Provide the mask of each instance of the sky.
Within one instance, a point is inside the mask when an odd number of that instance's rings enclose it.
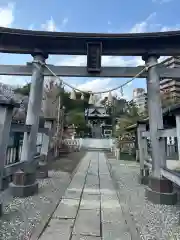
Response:
[[[41,0],[16,0],[12,1],[4,0],[0,0],[0,26],[5,27],[17,28],[33,30],[58,31],[69,32],[83,32],[114,33],[134,33],[159,31],[176,30],[180,30],[180,16],[179,14],[180,0],[105,0],[53,0],[49,1]],[[122,84],[129,79],[120,78],[116,79],[106,78],[74,78],[63,78],[64,80],[81,89],[86,90],[106,90]],[[102,58],[102,66],[135,66],[142,65],[145,63],[138,57],[115,57],[107,56]],[[86,56],[51,56],[48,57],[47,63],[58,65],[81,66],[86,66]],[[0,64],[25,64],[33,60],[30,55],[4,54],[0,53]],[[134,81],[123,88],[123,97],[131,100],[133,88],[140,87],[146,88],[146,83],[145,79],[135,79]],[[31,81],[30,77],[6,76],[0,76],[0,82],[13,85],[22,85]],[[120,91],[115,93],[119,95]]]

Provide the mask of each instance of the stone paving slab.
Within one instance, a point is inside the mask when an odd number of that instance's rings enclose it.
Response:
[[[124,216],[120,208],[119,209],[117,208],[111,209],[113,208],[105,208],[101,210],[101,219],[102,223],[116,223],[114,224],[118,223],[121,224],[123,222],[124,225]]]
[[[97,195],[93,195],[94,199],[95,198],[97,199],[86,200],[88,199],[83,199],[81,200],[80,209],[87,209],[85,210],[95,209],[100,210],[100,197]]]
[[[79,210],[79,212],[74,226],[73,233],[74,235],[78,235],[95,236],[100,236],[100,209],[96,210],[97,209],[92,209],[88,210]]]
[[[91,193],[93,192],[87,193],[83,191],[82,200],[80,201],[85,200],[87,200],[92,201],[90,200],[95,200],[100,202],[101,198],[100,193],[93,193],[95,192]]]
[[[79,200],[75,199],[62,199],[61,203],[60,204],[57,208],[54,214],[53,213],[53,218],[58,218],[58,219],[62,218],[67,219],[75,219],[75,217],[76,217],[79,205]]]
[[[65,196],[64,194],[63,199],[76,199],[80,200],[81,192],[82,194],[82,189],[78,188],[71,188],[73,189],[69,189],[65,192]]]
[[[50,223],[49,224],[46,229],[46,230],[39,239],[42,240],[57,240],[61,239],[65,240],[66,239],[70,239],[71,234],[73,226],[74,220],[72,219],[51,219]]]
[[[112,222],[114,223],[104,223],[102,226],[102,240],[133,240],[130,233],[129,234],[129,229],[125,225],[118,223],[119,224]]]
[[[81,236],[73,235],[71,240],[101,240],[101,237],[91,236],[85,236],[79,235]]]
[[[88,187],[84,188],[83,194],[84,193],[91,194],[92,195],[96,195],[100,194],[100,190],[99,187],[95,186],[90,186],[92,187]]]

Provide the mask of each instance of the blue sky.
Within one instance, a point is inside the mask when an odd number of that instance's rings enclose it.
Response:
[[[179,10],[180,4],[179,0],[115,0],[111,1],[95,0],[53,0],[49,1],[41,0],[17,0],[9,3],[8,0],[0,0],[0,26],[37,30],[58,31],[93,32],[108,32],[112,33],[133,32],[146,32],[159,31],[176,30],[180,28],[180,21]],[[121,84],[129,79],[116,79],[72,78],[66,78],[67,81],[83,89],[92,90],[103,90]],[[143,63],[140,58],[120,57],[105,57],[103,60],[103,66],[136,66]],[[86,65],[86,58],[83,56],[50,56],[47,62],[58,65]],[[30,55],[24,55],[0,54],[0,64],[26,64],[27,61],[33,61]],[[24,84],[30,81],[30,78],[22,77],[0,76],[0,82],[11,84]],[[126,97],[130,98],[132,94],[132,89],[136,87],[145,87],[145,80],[141,79],[136,79],[123,90]]]

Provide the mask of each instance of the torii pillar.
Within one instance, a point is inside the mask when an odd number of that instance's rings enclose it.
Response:
[[[43,73],[44,69],[44,66],[37,62],[39,61],[45,63],[46,56],[41,51],[37,51],[32,54],[34,61],[32,64],[32,79],[29,99],[26,120],[26,125],[30,125],[31,129],[29,133],[24,132],[24,136],[21,157],[21,161],[27,162],[26,167],[16,172],[14,176],[13,181],[10,185],[11,192],[14,197],[26,197],[35,194],[38,190],[38,184],[36,180],[36,163],[34,167],[33,161],[36,151],[36,147],[37,137],[39,126],[39,118],[41,109],[43,93],[44,77]]]
[[[32,63],[32,79],[30,93],[27,112],[26,121],[26,125],[32,125],[30,133],[24,133],[23,145],[22,148],[21,161],[32,161],[33,158],[36,150],[36,146],[37,136],[39,125],[39,117],[41,109],[43,93],[44,77],[43,73],[44,69],[44,67],[40,64],[36,63],[36,61],[40,61],[45,64],[45,59],[48,57],[43,54],[44,53],[34,53],[32,55],[34,59],[35,63]]]
[[[152,173],[149,179],[149,186],[146,190],[146,197],[151,201],[158,204],[166,204],[168,205],[175,204],[177,200],[177,194],[173,192],[173,187],[172,182],[162,177],[161,172],[161,168],[167,167],[166,166],[165,143],[164,139],[159,137],[159,130],[163,130],[164,126],[163,125],[163,118],[161,101],[160,88],[160,80],[159,76],[157,72],[157,61],[160,56],[152,55],[143,56],[143,60],[144,60],[147,66],[153,66],[148,69],[147,84],[148,111],[149,115],[149,119],[150,137],[152,149]]]

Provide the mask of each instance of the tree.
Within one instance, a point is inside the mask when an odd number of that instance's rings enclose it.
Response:
[[[22,87],[21,87],[14,89],[14,93],[18,93],[24,95],[25,96],[29,96],[30,91],[31,83],[29,83],[27,84]]]
[[[139,114],[138,109],[134,103],[133,101],[129,101],[127,105],[125,113],[119,118],[118,124],[118,128],[116,132],[116,136],[117,134],[118,136],[122,134],[128,126],[132,125],[136,123],[137,123],[138,120],[142,120],[144,118],[143,116]]]
[[[85,118],[84,116],[84,112],[78,112],[75,110],[73,110],[69,112],[68,115],[68,121],[67,119],[68,124],[72,125],[73,124],[75,125],[77,134],[79,134],[81,132],[86,132],[88,128],[86,124]]]
[[[81,95],[78,91],[76,94],[76,100],[72,100],[68,97],[70,97],[70,93],[66,91],[63,89],[59,89],[59,95],[58,95],[57,93],[57,99],[58,97],[60,94],[61,96],[61,104],[65,106],[66,110],[66,112],[68,112],[72,110],[77,110],[77,112],[84,112],[84,109],[88,107],[89,93],[85,94],[84,95],[84,100],[81,100]],[[31,84],[30,82],[22,87],[17,88],[13,91],[16,93],[17,93],[21,94],[25,96],[29,96]]]

